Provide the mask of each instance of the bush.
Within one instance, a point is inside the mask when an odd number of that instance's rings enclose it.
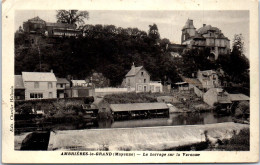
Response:
[[[32,108],[33,107],[31,103],[24,103],[26,104],[17,105],[19,106],[15,107],[15,111],[19,113],[20,114],[29,114],[33,113]]]
[[[250,113],[249,106],[249,102],[245,101],[243,101],[238,104],[236,109],[235,110],[235,117],[240,118],[248,117],[246,116]]]
[[[220,145],[216,148],[218,149],[230,151],[249,151],[250,147],[250,133],[249,129],[243,129],[237,134],[234,133],[234,134],[232,138],[228,140],[223,140],[223,145]]]

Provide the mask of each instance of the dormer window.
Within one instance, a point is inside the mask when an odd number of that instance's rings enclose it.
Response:
[[[141,72],[141,76],[144,76],[144,72]]]

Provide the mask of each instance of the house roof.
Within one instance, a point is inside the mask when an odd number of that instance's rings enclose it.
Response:
[[[138,67],[132,66],[131,70],[125,75],[128,76],[135,76],[143,67],[144,66],[140,66]]]
[[[58,78],[57,76],[57,83],[62,84],[69,84],[69,81],[65,78]]]
[[[204,26],[198,29],[198,33],[203,34],[207,33],[209,31],[215,31],[220,32],[220,30],[216,27],[212,27],[211,25],[207,25],[205,26]]]
[[[188,82],[186,83],[192,84],[200,88],[204,87],[202,85],[202,84],[198,79],[194,78],[189,78],[183,77],[183,81]]]
[[[15,87],[13,88],[18,89],[25,89],[23,81],[22,75],[15,75]]]
[[[116,112],[125,111],[132,111],[149,110],[164,109],[168,109],[168,106],[164,103],[159,103],[155,102],[157,103],[138,103],[122,104],[111,104],[110,106],[111,110]]]
[[[183,30],[188,28],[192,29],[196,29],[195,28],[193,24],[193,20],[188,19],[185,24],[185,26],[181,29]]]
[[[247,96],[243,94],[229,94],[231,101],[247,101],[251,99]]]
[[[22,72],[22,77],[24,82],[27,81],[52,81],[56,82],[57,80],[54,74],[55,73],[49,72]]]
[[[66,28],[75,29],[76,27],[76,25],[61,23],[52,23],[48,22],[47,21],[46,26],[49,26],[61,28]]]

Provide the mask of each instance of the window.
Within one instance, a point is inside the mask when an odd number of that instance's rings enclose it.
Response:
[[[144,72],[141,72],[141,76],[144,76]]]
[[[53,97],[52,92],[49,92],[49,98],[52,98]]]
[[[41,93],[30,93],[30,98],[34,98],[32,99],[37,98],[35,99],[39,98],[43,98],[43,94]]]
[[[60,87],[63,88],[63,84],[60,84]]]
[[[48,89],[52,88],[52,82],[48,82]]]
[[[34,88],[39,88],[39,82],[34,82]]]
[[[146,79],[144,79],[144,83],[146,83]]]

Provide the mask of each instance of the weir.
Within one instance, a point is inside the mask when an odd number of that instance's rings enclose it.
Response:
[[[49,141],[48,150],[107,150],[111,151],[122,150],[132,150],[136,151],[153,150],[166,150],[170,148],[197,143],[204,142],[208,139],[211,142],[216,142],[217,140],[228,139],[232,137],[235,133],[239,133],[240,129],[249,128],[249,125],[230,122],[226,123],[222,123],[201,125],[169,126],[153,127],[123,128],[103,129],[68,130],[66,131],[59,131],[51,132]]]

